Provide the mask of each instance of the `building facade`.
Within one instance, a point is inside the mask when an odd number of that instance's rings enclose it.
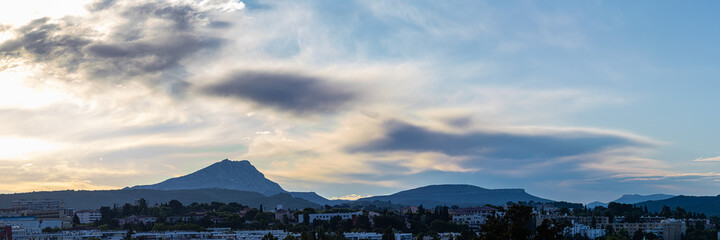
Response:
[[[93,223],[100,220],[102,216],[101,212],[94,210],[80,210],[82,211],[78,211],[75,213],[78,217],[81,224],[86,224]]]

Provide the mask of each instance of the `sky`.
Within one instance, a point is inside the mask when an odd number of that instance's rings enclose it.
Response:
[[[667,1],[338,1],[137,0],[31,0],[0,3],[0,172],[0,193],[77,189],[114,189],[157,182],[193,172],[223,159],[248,160],[269,178],[290,191],[314,191],[327,198],[346,199],[386,194],[431,184],[471,184],[486,188],[524,188],[530,194],[549,199],[578,202],[611,201],[625,194],[652,194],[717,195],[720,187],[720,112],[715,105],[720,87],[719,3],[714,1],[675,2]]]

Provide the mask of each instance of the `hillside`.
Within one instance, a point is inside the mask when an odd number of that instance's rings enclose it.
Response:
[[[621,203],[626,204],[634,204],[647,201],[651,201],[668,199],[674,197],[674,195],[660,194],[643,195],[635,194],[626,194],[611,202]],[[591,209],[599,206],[606,207],[608,206],[608,203],[598,202],[600,201],[596,201],[587,204],[586,207]]]
[[[414,189],[399,192],[391,195],[383,196],[377,196],[359,199],[356,201],[389,201],[396,204],[411,205],[415,206],[420,205],[428,206],[447,205],[470,206],[479,206],[487,204],[499,205],[507,203],[509,201],[516,202],[520,201],[553,202],[550,200],[541,198],[528,194],[522,189],[487,189],[471,185],[431,185]]]
[[[282,204],[284,208],[293,209],[301,209],[307,207],[317,207],[321,206],[303,199],[295,198],[286,193],[277,194],[272,196],[265,196],[259,193],[243,191],[222,189],[171,190],[124,189],[122,190],[88,191],[61,191],[39,192],[7,194],[0,194],[0,208],[12,208],[12,200],[27,199],[60,199],[65,203],[66,207],[78,210],[85,209],[97,209],[103,206],[112,206],[115,204],[121,205],[125,203],[131,203],[136,199],[145,198],[151,206],[157,203],[164,203],[174,199],[178,200],[184,204],[189,204],[194,202],[203,203],[209,203],[214,201],[227,203],[231,202],[235,202],[253,207],[257,207],[261,204],[269,208],[274,208],[277,204]]]
[[[351,201],[345,200],[330,200],[323,197],[314,192],[288,192],[290,193],[292,197],[304,199],[309,201],[315,203],[322,205],[328,205],[332,206],[340,204],[342,204],[350,202]]]
[[[669,199],[670,198],[675,197],[674,195],[660,194],[645,195],[633,194],[626,194],[621,197],[613,202],[627,204],[633,204],[648,201],[652,201]]]
[[[720,216],[720,195],[716,196],[682,196],[682,195],[667,199],[654,201],[649,201],[635,204],[638,206],[647,206],[649,211],[654,212],[660,212],[663,206],[668,206],[674,210],[677,206],[686,210],[686,211],[703,213],[708,216]]]

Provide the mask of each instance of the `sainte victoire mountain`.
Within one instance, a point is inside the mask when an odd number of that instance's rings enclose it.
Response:
[[[268,179],[247,160],[239,161],[233,161],[225,159],[193,173],[183,176],[169,179],[159,183],[151,185],[143,185],[132,187],[132,189],[176,190],[209,189],[225,189],[247,191],[260,193],[269,196],[287,192],[278,184]]]

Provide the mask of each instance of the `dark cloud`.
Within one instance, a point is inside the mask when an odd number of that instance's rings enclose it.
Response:
[[[76,36],[72,34],[63,33],[63,27],[73,28],[77,27],[70,24],[65,24],[51,23],[49,18],[41,18],[32,21],[26,25],[15,30],[20,37],[3,42],[0,46],[0,56],[12,58],[25,58],[32,61],[40,63],[46,63],[72,71],[76,69],[80,63],[83,54],[81,50],[91,42],[82,36]]]
[[[169,3],[164,1],[147,3],[131,2],[135,4],[114,6],[115,1],[104,0],[87,5],[88,10],[96,11],[97,17],[112,15],[121,19],[120,24],[112,27],[110,32],[102,33],[106,37],[99,39],[98,34],[86,21],[90,19],[66,18],[52,20],[47,18],[37,19],[26,25],[13,30],[17,37],[0,44],[0,57],[28,60],[46,65],[47,71],[55,75],[72,75],[81,74],[92,81],[124,81],[128,79],[137,79],[153,85],[166,87],[171,93],[181,93],[190,84],[185,81],[187,75],[183,62],[203,50],[216,51],[222,44],[223,40],[208,35],[204,30],[213,28],[207,24],[207,14],[191,5]],[[157,20],[161,20],[169,24],[151,24]]]
[[[323,79],[313,77],[283,73],[259,72],[243,72],[231,76],[224,82],[205,88],[204,92],[210,95],[236,98],[250,101],[262,106],[270,107],[300,115],[320,113],[337,111],[358,98],[358,93],[346,87],[337,84],[333,84]]]
[[[479,131],[464,133],[450,133],[440,132],[398,121],[392,121],[385,124],[385,137],[350,148],[351,152],[382,152],[399,151],[422,152],[438,152],[453,156],[468,156],[487,159],[531,160],[544,159],[553,159],[601,152],[609,149],[625,147],[649,147],[650,144],[622,136],[581,131],[533,134],[483,132]]]

